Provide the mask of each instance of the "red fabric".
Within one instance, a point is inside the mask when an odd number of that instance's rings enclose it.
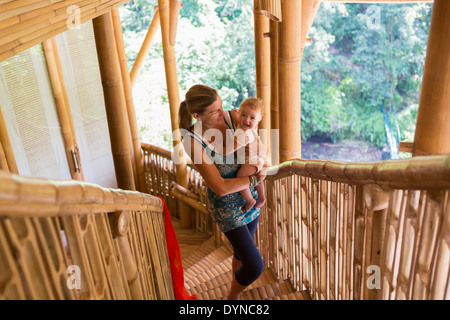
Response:
[[[176,301],[177,300],[197,300],[196,295],[189,295],[184,285],[184,275],[181,258],[179,246],[176,235],[171,220],[169,211],[165,202],[162,197],[158,197],[163,201],[164,205],[165,221],[165,231],[167,247],[170,264],[173,286]]]

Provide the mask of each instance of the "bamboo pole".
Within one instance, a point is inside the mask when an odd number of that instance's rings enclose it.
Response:
[[[279,92],[278,81],[278,36],[278,22],[271,20],[269,24],[270,34],[270,64],[271,80],[270,113],[271,129],[276,130],[277,134],[271,136],[271,154],[272,164],[275,165],[279,164],[279,122],[279,110],[278,101],[279,97],[278,92]]]
[[[74,158],[76,154],[75,150],[77,150],[75,141],[72,129],[73,125],[71,125],[67,110],[70,108],[66,105],[67,100],[64,96],[64,92],[58,70],[62,66],[57,64],[57,62],[55,58],[56,54],[54,50],[54,42],[50,39],[43,41],[42,45],[49,75],[58,116],[61,127],[61,131],[65,147],[66,155],[72,179],[82,181],[83,177],[81,171],[81,165],[77,164],[79,158]]]
[[[137,79],[137,76],[146,58],[154,38],[160,26],[160,20],[159,9],[156,5],[154,15],[142,45],[130,72],[131,85],[133,88]]]
[[[136,177],[135,182],[138,190],[144,193],[146,188],[145,181],[143,158],[141,151],[141,146],[139,136],[139,130],[136,117],[134,101],[133,100],[132,90],[125,51],[122,28],[118,9],[113,9],[112,14],[115,37],[121,72],[125,98],[131,137],[132,149],[134,152],[134,156],[136,171]]]
[[[9,171],[12,173],[18,174],[18,168],[15,159],[13,151],[8,134],[6,127],[6,126],[1,108],[0,109],[0,140],[5,156]]]
[[[178,124],[178,110],[180,103],[179,91],[176,66],[176,61],[174,48],[170,43],[170,23],[169,0],[158,0],[160,14],[164,61],[168,94],[171,118],[171,124],[174,137],[174,150],[178,150],[177,145],[181,143]],[[188,179],[186,159],[184,155],[178,155],[178,164],[176,164],[176,179],[178,184],[185,188],[188,188]],[[183,203],[180,203],[180,218],[184,228],[191,228],[192,226],[190,211],[189,207]]]
[[[111,13],[107,13],[94,19],[93,24],[100,70],[104,94],[107,117],[114,163],[118,186],[120,188],[130,190],[136,190],[135,186],[131,159],[128,133],[126,119],[126,109],[121,77],[121,73],[117,54],[111,17]]]
[[[284,162],[296,158],[301,158],[301,136],[300,113],[301,96],[300,91],[301,53],[301,40],[302,0],[282,0],[282,15],[283,19],[279,26],[279,44],[280,42],[278,63],[279,69],[279,121],[284,124],[280,129],[280,162]]]
[[[262,142],[266,145],[268,154],[268,159],[270,162],[270,153],[271,149],[270,145],[271,141],[270,136],[271,118],[270,120],[271,113],[270,109],[271,103],[270,98],[271,100],[270,65],[270,40],[263,35],[269,32],[269,18],[262,14],[260,2],[259,0],[254,0],[254,18],[255,54],[256,76],[256,90],[258,98],[262,99],[263,105],[263,118],[259,125],[259,129],[265,130],[260,135]]]
[[[178,22],[180,9],[182,5],[180,0],[170,0],[170,26],[169,30],[170,34],[169,35],[169,41],[171,46],[174,46],[176,41],[177,26]]]
[[[9,169],[5,153],[0,139],[0,170],[4,170],[8,172],[9,172]]]
[[[435,0],[433,7],[429,35],[427,53],[423,74],[423,82],[420,97],[414,145],[414,156],[437,154],[450,154],[450,148],[450,51],[450,2],[445,0]]]

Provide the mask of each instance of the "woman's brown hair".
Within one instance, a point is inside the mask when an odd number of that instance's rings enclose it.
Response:
[[[193,118],[192,114],[195,113],[202,115],[208,107],[216,101],[218,97],[218,94],[216,90],[207,86],[203,85],[193,85],[187,92],[185,96],[185,100],[180,104],[179,111],[179,128],[189,130],[193,123]]]

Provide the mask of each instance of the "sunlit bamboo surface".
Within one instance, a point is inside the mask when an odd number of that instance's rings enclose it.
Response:
[[[164,217],[162,201],[152,196],[135,192],[104,188],[93,184],[75,181],[54,181],[42,179],[20,177],[1,171],[0,179],[0,299],[173,299],[174,297],[164,230]]]
[[[271,168],[265,181],[267,202],[261,214],[259,227],[255,238],[266,265],[272,269],[280,279],[289,279],[298,290],[308,290],[313,299],[381,299],[385,300],[402,299],[450,299],[450,293],[450,196],[450,156],[434,156],[400,160],[360,163],[350,163],[315,160],[293,160]],[[166,182],[164,177],[172,175],[171,152],[143,143],[147,175],[151,174],[154,180],[147,178],[148,183],[155,183],[153,188],[166,196],[168,201],[176,205],[177,199],[169,196],[171,180]],[[202,179],[191,166],[190,192],[198,194],[198,201],[207,206]],[[163,170],[165,176],[158,175],[158,170]],[[218,232],[212,225],[210,233]]]

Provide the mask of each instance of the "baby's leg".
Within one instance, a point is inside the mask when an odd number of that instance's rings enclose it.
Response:
[[[256,189],[258,193],[258,199],[257,199],[255,204],[255,208],[261,208],[264,206],[266,199],[264,191],[264,183],[260,183],[257,187],[256,185]]]
[[[244,190],[240,192],[240,193],[246,201],[246,206],[245,204],[244,211],[246,212],[250,210],[256,203],[256,201],[252,196],[250,191],[248,188]],[[242,165],[240,169],[238,171],[236,175],[236,177],[246,177],[252,175],[256,173],[257,169],[255,166],[251,165]]]

